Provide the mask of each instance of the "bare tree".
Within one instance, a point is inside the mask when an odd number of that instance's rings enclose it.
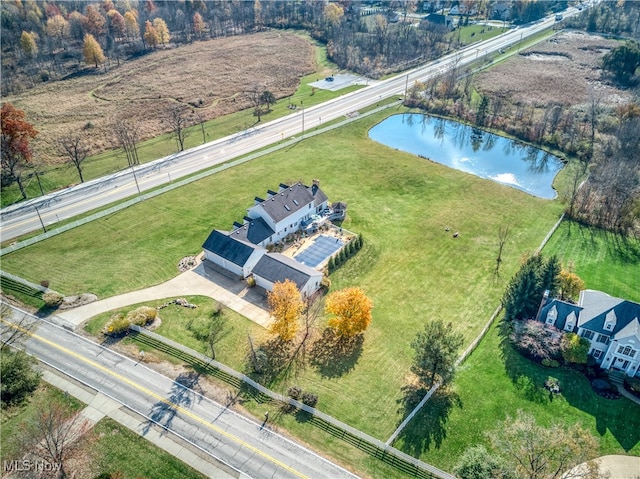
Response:
[[[502,261],[502,257],[503,249],[505,245],[509,235],[510,229],[509,225],[504,225],[499,227],[498,232],[498,254],[496,258],[496,267],[494,273],[495,277],[499,279],[500,275],[499,272]]]
[[[86,139],[82,134],[76,133],[70,133],[59,138],[58,143],[59,150],[76,168],[82,184],[84,181],[82,170],[82,164],[88,155],[89,149],[86,143]]]
[[[202,112],[196,110],[192,113],[195,119],[200,126],[202,134],[203,142],[204,145],[206,143],[206,139],[205,124],[206,119]]]
[[[30,421],[23,424],[20,438],[24,451],[51,464],[56,471],[57,477],[61,479],[69,477],[69,464],[73,459],[81,457],[85,459],[90,450],[89,446],[93,439],[88,434],[92,426],[90,422],[79,413],[73,412],[68,406],[55,401],[48,402],[44,402],[38,405],[36,416]]]
[[[14,313],[11,307],[7,304],[1,302],[0,307],[0,349],[2,350],[22,344],[36,328],[37,320],[29,315],[22,313]]]
[[[137,144],[139,140],[139,126],[132,120],[121,120],[116,122],[113,129],[120,146],[124,151],[126,155],[128,163],[128,166],[134,166],[139,164],[139,160],[137,150]]]
[[[184,151],[184,142],[188,135],[187,126],[188,128],[188,112],[186,108],[176,104],[169,109],[167,116],[164,121],[170,126],[176,141],[179,151]]]

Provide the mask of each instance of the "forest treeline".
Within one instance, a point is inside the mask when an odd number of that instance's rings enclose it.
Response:
[[[183,44],[195,41],[259,31],[265,28],[283,28],[304,29],[326,45],[329,58],[340,67],[373,77],[405,69],[416,64],[435,58],[455,47],[459,38],[442,25],[419,20],[422,16],[434,11],[436,2],[427,1],[401,0],[375,3],[350,0],[331,2],[324,0],[295,2],[288,0],[226,0],[214,1],[192,0],[70,0],[60,1],[8,0],[1,3],[2,95],[16,93],[40,83],[68,77],[89,66],[106,68],[158,48]],[[515,23],[523,23],[539,19],[550,11],[566,7],[567,0],[513,2],[508,14]],[[437,1],[439,8],[457,5],[481,19],[496,18],[495,1],[483,0]],[[460,17],[462,24],[469,22],[469,14]]]

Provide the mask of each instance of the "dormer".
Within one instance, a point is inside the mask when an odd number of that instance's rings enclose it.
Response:
[[[548,312],[546,318],[546,324],[554,326],[557,318],[558,313],[557,310],[556,305],[553,305],[551,309]]]
[[[613,331],[616,325],[617,319],[616,315],[614,310],[612,310],[607,313],[605,320],[604,327],[605,331]]]
[[[576,317],[575,312],[572,311],[567,317],[565,323],[564,330],[567,331],[573,331],[574,328],[576,324]]]

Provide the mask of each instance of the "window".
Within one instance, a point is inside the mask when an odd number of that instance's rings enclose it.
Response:
[[[601,357],[602,353],[602,351],[597,349],[594,349],[592,352],[592,354],[595,359],[599,359]]]
[[[629,346],[624,347],[620,345],[617,352],[624,355],[631,357],[634,357],[636,352],[635,350],[634,350]]]
[[[609,331],[611,331],[613,327],[613,324],[612,323],[609,323],[605,324],[605,329]]]
[[[565,325],[564,329],[567,331],[572,331],[574,327],[574,323],[570,322],[567,322]]]
[[[602,343],[606,345],[610,343],[610,338],[607,336],[603,334],[599,334],[597,338],[597,342]]]
[[[589,340],[592,340],[595,334],[593,331],[587,330],[583,330],[582,335],[585,338]]]

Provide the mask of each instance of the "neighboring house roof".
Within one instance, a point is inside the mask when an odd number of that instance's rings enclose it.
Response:
[[[259,203],[265,211],[276,223],[284,219],[314,201],[314,197],[309,188],[305,187],[301,182],[288,187],[277,194],[272,196],[266,200]]]
[[[640,317],[640,304],[618,298],[616,298],[599,291],[589,290],[581,291],[580,298],[580,304],[583,308],[583,312],[580,316],[579,327],[603,334],[616,336],[628,326],[632,322]],[[612,331],[604,329],[604,327],[607,316],[612,310],[615,314],[616,320],[615,326]]]
[[[283,282],[287,279],[291,280],[297,285],[298,289],[302,289],[312,276],[317,276],[321,273],[290,258],[278,253],[266,253],[258,262],[253,269],[253,273],[273,283],[278,282]]]
[[[228,234],[218,230],[213,230],[203,245],[203,248],[239,266],[243,266],[256,248],[244,242],[236,240],[228,235]]]
[[[347,203],[341,202],[336,202],[331,204],[331,206],[334,211],[342,211],[347,209]]]
[[[541,310],[539,321],[546,322],[548,313],[555,307],[557,312],[557,316],[554,325],[557,329],[564,329],[566,322],[566,320],[573,311],[576,317],[579,317],[580,313],[583,308],[574,304],[557,299],[553,299],[545,304]]]
[[[262,218],[250,219],[245,218],[248,222],[233,230],[229,235],[235,239],[249,242],[257,245],[274,234],[273,230]]]

